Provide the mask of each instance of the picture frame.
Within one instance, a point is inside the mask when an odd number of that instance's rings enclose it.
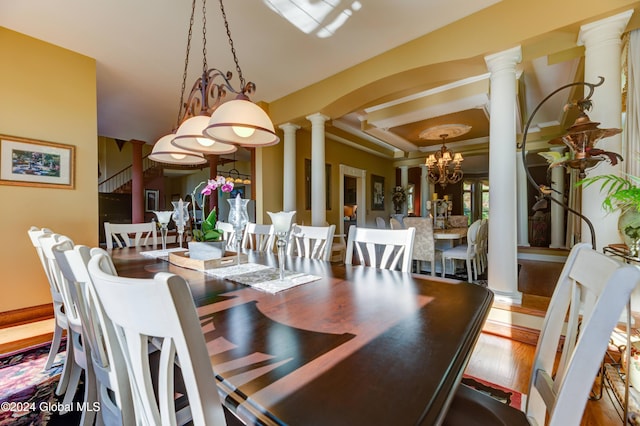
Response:
[[[75,189],[75,146],[33,139],[4,135],[0,135],[0,184],[6,185],[64,189]]]
[[[145,189],[145,212],[153,212],[159,210],[159,190]]]
[[[384,210],[385,193],[384,190],[384,177],[372,174],[371,177],[371,210]]]

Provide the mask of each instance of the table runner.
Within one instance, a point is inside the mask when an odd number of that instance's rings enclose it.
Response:
[[[235,265],[227,267],[204,270],[206,274],[222,278],[260,290],[273,294],[289,289],[296,286],[312,282],[321,279],[321,277],[292,271],[285,271],[285,280],[279,280],[279,269],[259,264],[251,263],[244,263],[246,264]]]
[[[187,249],[185,248],[175,247],[177,248],[172,248],[164,250],[155,250],[143,251],[139,253],[145,257],[158,258],[169,261],[168,260],[168,255],[170,252],[174,252],[187,251]]]

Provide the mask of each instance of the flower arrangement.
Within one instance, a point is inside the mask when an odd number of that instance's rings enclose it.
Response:
[[[215,206],[205,219],[206,196],[210,196],[215,191],[219,189],[223,192],[231,192],[234,187],[234,183],[226,180],[224,176],[217,175],[215,179],[211,179],[202,182],[195,187],[191,195],[193,200],[195,200],[195,194],[202,185],[206,186],[199,192],[202,196],[202,202],[203,220],[199,229],[193,229],[193,236],[194,240],[199,242],[206,241],[217,241],[221,239],[222,231],[217,230],[215,226],[217,222],[217,214]],[[193,215],[195,220],[195,213],[196,207],[194,201],[193,206]]]
[[[396,213],[399,213],[401,209],[402,204],[406,201],[406,193],[404,188],[400,186],[397,186],[393,189],[392,194],[392,199]]]
[[[404,188],[400,186],[396,186],[392,192],[392,197],[393,203],[399,205],[405,202],[406,200],[406,193]]]

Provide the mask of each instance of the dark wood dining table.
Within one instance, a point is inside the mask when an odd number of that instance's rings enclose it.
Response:
[[[144,247],[113,250],[111,254],[120,276],[151,278],[156,272],[170,272],[182,276],[189,284],[201,322],[205,339],[224,405],[248,424],[285,425],[432,425],[440,422],[458,385],[491,306],[493,295],[488,289],[469,283],[415,274],[291,257],[286,258],[285,269],[316,275],[321,279],[273,294],[209,275],[200,271],[182,268],[160,259],[141,256]],[[276,255],[248,252],[249,262],[277,267]]]

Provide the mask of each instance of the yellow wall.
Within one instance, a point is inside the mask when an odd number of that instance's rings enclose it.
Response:
[[[2,244],[0,248],[0,312],[22,308],[51,302],[49,287],[34,249],[27,235],[29,226],[49,227],[56,232],[70,236],[75,243],[95,246],[98,242],[97,148],[96,71],[95,60],[0,27],[0,56],[4,59],[0,68],[0,134],[74,145],[76,149],[75,168],[75,189],[57,189],[0,185],[0,197],[3,201],[0,210]]]
[[[359,212],[365,212],[365,222],[369,225],[374,226],[376,216],[388,217],[391,213],[392,207],[390,200],[391,190],[395,182],[395,168],[393,162],[389,159],[370,154],[335,141],[329,138],[325,138],[325,155],[326,163],[331,164],[331,210],[327,210],[326,217],[328,223],[339,225],[343,214],[340,210],[340,165],[366,170],[366,181],[365,186],[367,201],[365,206],[359,206]],[[263,183],[264,203],[264,223],[270,223],[266,211],[281,211],[283,203],[283,142],[272,147],[262,148],[264,169],[261,178]],[[299,129],[296,134],[296,204],[297,208],[296,223],[311,224],[311,210],[305,210],[305,159],[311,159],[311,132],[307,129]],[[371,174],[385,177],[385,211],[371,211]]]

